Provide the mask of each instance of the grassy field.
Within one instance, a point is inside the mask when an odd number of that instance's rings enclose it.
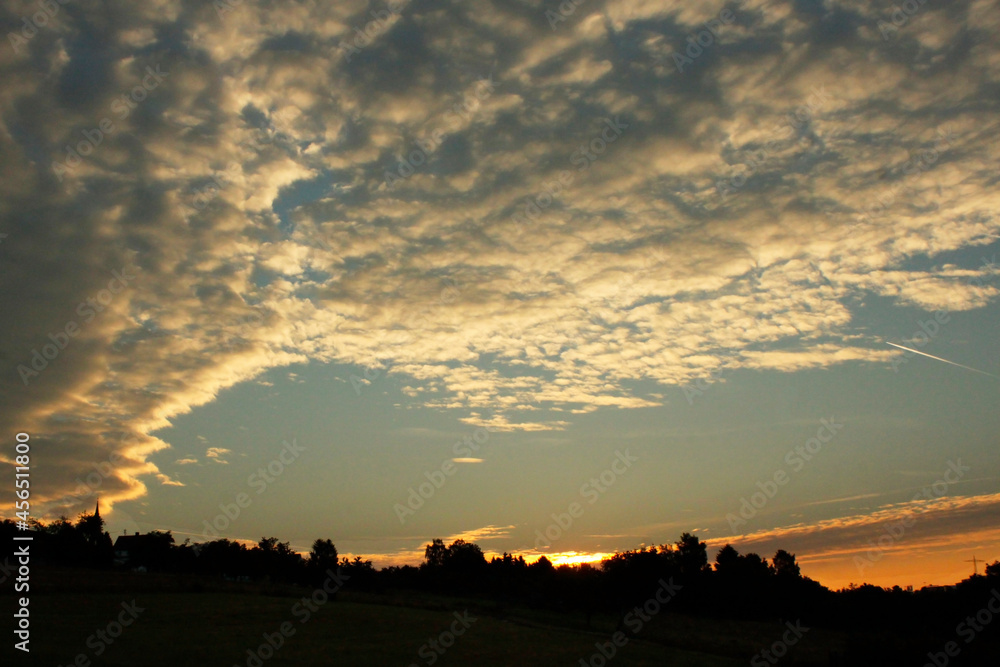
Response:
[[[265,633],[274,636],[285,622],[289,634],[263,665],[430,665],[467,665],[578,665],[596,652],[595,643],[607,643],[615,627],[612,617],[594,619],[590,630],[583,629],[584,619],[524,610],[494,610],[472,602],[407,594],[392,599],[361,595],[343,595],[305,614],[307,607],[297,606],[306,590],[183,582],[184,590],[171,590],[170,579],[128,575],[73,582],[70,593],[61,593],[58,578],[43,578],[31,597],[32,640],[30,657],[13,649],[9,639],[0,650],[3,665],[70,665],[82,654],[91,664],[124,667],[170,665],[260,665],[247,654],[265,643]],[[670,647],[643,639],[632,639],[614,656],[613,665],[662,665],[723,667],[747,662]],[[96,634],[124,614],[122,604],[134,601],[141,610],[133,622],[109,642],[102,642]],[[449,632],[452,625],[461,630],[454,614],[469,610],[468,629],[449,648],[436,653],[427,642]],[[10,589],[4,585],[0,613],[11,625],[14,602]]]
[[[143,593],[134,598],[143,612],[97,657],[101,644],[94,631],[104,628],[122,612],[122,597],[112,594],[44,595],[33,599],[33,625],[31,661],[19,659],[6,641],[4,664],[69,665],[82,653],[96,665],[129,667],[163,665],[248,665],[248,649],[263,645],[265,633],[273,635],[286,620],[294,631],[265,663],[269,665],[428,665],[432,656],[439,655],[436,665],[576,665],[595,651],[594,643],[607,641],[609,635],[560,628],[529,626],[472,612],[469,628],[441,655],[422,645],[446,632],[456,619],[452,612],[336,600],[320,607],[303,624],[304,614],[293,615],[294,598],[209,592],[205,593]],[[614,658],[615,665],[646,665],[711,666],[736,665],[738,661],[719,659],[633,639]]]

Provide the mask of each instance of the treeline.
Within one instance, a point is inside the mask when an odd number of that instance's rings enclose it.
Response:
[[[81,514],[75,524],[64,517],[47,525],[37,520],[30,520],[28,530],[20,530],[13,520],[5,520],[0,526],[0,541],[5,563],[11,557],[15,535],[32,535],[32,561],[42,560],[61,565],[92,567],[109,567],[113,559],[113,546],[109,534],[104,531],[104,521],[98,514]]]
[[[19,530],[15,521],[7,520],[0,524],[0,541],[8,551],[4,555],[9,561],[13,535],[32,535],[32,561],[51,565],[186,574],[211,575],[235,581],[258,581],[310,585],[323,581],[328,570],[346,572],[361,585],[369,582],[375,571],[371,562],[359,558],[338,560],[338,553],[331,540],[316,540],[310,553],[305,558],[275,537],[262,538],[256,545],[249,547],[243,543],[224,539],[194,544],[189,540],[177,545],[171,532],[152,531],[148,533],[122,536],[114,544],[110,535],[103,530],[104,520],[96,514],[81,514],[75,524],[64,517],[49,524],[33,519],[27,531]]]
[[[829,590],[801,575],[794,555],[779,550],[770,562],[754,554],[741,555],[729,546],[720,551],[713,568],[709,563],[706,544],[686,532],[677,543],[618,553],[598,565],[554,566],[545,556],[530,564],[521,556],[505,553],[488,561],[479,545],[459,539],[448,545],[438,538],[426,545],[422,564],[375,569],[369,560],[340,558],[332,539],[317,539],[305,557],[274,537],[263,538],[252,546],[222,538],[203,543],[176,543],[170,531],[118,537],[114,547],[100,516],[84,514],[74,523],[64,518],[49,524],[33,521],[34,559],[58,565],[106,568],[215,576],[234,581],[262,581],[316,586],[334,571],[348,590],[381,591],[407,589],[439,594],[484,597],[502,604],[523,604],[591,615],[596,612],[615,612],[642,604],[660,585],[669,584],[677,591],[672,609],[739,615],[751,610],[753,616],[803,614],[820,607]],[[0,528],[0,543],[14,544],[9,538],[17,531],[14,521],[5,521]]]
[[[332,539],[317,539],[304,557],[273,536],[251,546],[225,539],[197,544],[177,544],[169,531],[121,537],[114,548],[99,516],[82,514],[75,524],[63,518],[50,524],[32,523],[33,561],[73,566],[153,571],[217,577],[238,581],[274,582],[316,587],[333,574],[344,589],[380,593],[405,590],[478,599],[499,613],[516,606],[551,609],[577,615],[588,624],[595,613],[616,614],[627,631],[627,619],[655,607],[659,618],[677,613],[724,618],[797,623],[847,631],[852,641],[845,654],[893,664],[902,658],[920,660],[910,649],[925,637],[954,637],[956,622],[986,606],[992,595],[1000,604],[1000,561],[987,566],[985,576],[973,576],[957,585],[916,591],[861,585],[834,592],[801,574],[795,555],[780,549],[768,560],[755,553],[742,554],[728,544],[709,562],[706,543],[686,532],[674,543],[617,553],[597,565],[554,566],[545,556],[530,564],[521,556],[506,553],[488,560],[478,545],[459,539],[448,545],[438,538],[426,545],[422,564],[375,569],[370,560],[340,558]],[[11,546],[13,533],[20,533],[12,520],[0,524],[0,543]],[[998,644],[999,621],[981,633],[995,638],[975,643],[981,649]]]

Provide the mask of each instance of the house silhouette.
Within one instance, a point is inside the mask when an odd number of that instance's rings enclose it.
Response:
[[[124,535],[117,537],[114,546],[114,565],[122,567],[137,568],[146,566],[148,558],[153,546],[148,535],[141,535],[137,532],[133,535]]]

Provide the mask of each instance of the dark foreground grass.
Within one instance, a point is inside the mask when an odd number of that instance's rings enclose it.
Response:
[[[32,625],[31,655],[27,656],[12,648],[13,640],[6,639],[0,653],[3,665],[71,665],[82,655],[93,665],[112,667],[199,665],[259,665],[247,653],[265,643],[264,635],[277,633],[282,623],[288,622],[294,631],[264,664],[268,666],[351,665],[428,665],[433,651],[418,652],[428,641],[448,631],[457,613],[465,610],[457,600],[455,609],[429,609],[358,602],[340,598],[323,605],[307,619],[293,610],[301,598],[218,591],[191,592],[131,591],[124,588],[113,592],[61,594],[55,591],[32,596],[30,605]],[[542,627],[471,611],[475,621],[433,665],[578,665],[595,653],[595,643],[608,641],[610,634],[555,627]],[[661,665],[720,667],[742,663],[633,639],[613,659],[614,666]],[[142,609],[134,623],[103,648],[95,633],[119,617],[123,603],[133,602]],[[8,639],[15,604],[8,590],[0,599]]]

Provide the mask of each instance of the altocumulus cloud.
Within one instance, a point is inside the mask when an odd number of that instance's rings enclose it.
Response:
[[[394,3],[393,16],[357,54],[346,48],[370,18],[368,2],[244,2],[218,13],[211,2],[106,3],[78,0],[17,49],[0,48],[0,214],[3,330],[0,377],[3,431],[28,430],[46,443],[51,465],[35,499],[65,498],[81,465],[119,452],[125,462],[101,492],[108,503],[145,494],[144,479],[173,484],[146,457],[168,445],[149,434],[224,389],[279,366],[312,360],[389,368],[412,379],[408,394],[424,405],[461,410],[467,422],[499,429],[552,430],[566,426],[562,414],[659,405],[664,394],[638,395],[634,379],[676,386],[738,366],[785,371],[847,363],[887,364],[896,354],[852,325],[852,308],[872,295],[927,309],[970,310],[988,305],[997,289],[973,278],[981,269],[939,261],[906,263],[987,244],[1000,232],[994,183],[998,153],[995,88],[1000,70],[996,2],[928,3],[888,40],[878,28],[892,9],[862,2],[801,3],[779,0],[692,3],[638,0],[584,4],[553,32],[540,1]],[[135,266],[137,278],[79,331],[40,375],[26,387],[16,371],[124,266]],[[135,104],[70,172],[54,171],[125,95]],[[736,18],[680,73],[670,56],[728,7]],[[3,0],[0,19],[5,31],[21,30],[24,4]],[[387,189],[384,174],[412,156],[423,145],[413,174]],[[136,100],[150,67],[169,74]],[[723,197],[718,183],[741,183],[735,196]],[[491,81],[492,94],[476,96],[483,80]]]

